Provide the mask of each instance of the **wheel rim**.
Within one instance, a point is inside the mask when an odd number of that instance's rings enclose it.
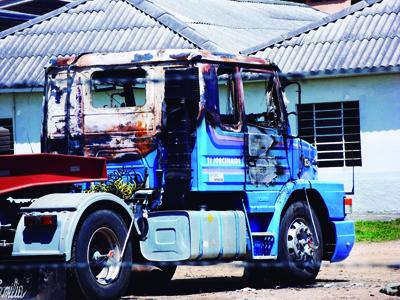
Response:
[[[300,219],[295,219],[290,225],[288,230],[287,237],[287,249],[290,256],[296,261],[308,261],[313,260],[314,255],[316,248],[312,232],[307,224],[304,220]]]
[[[102,227],[96,230],[92,235],[89,241],[87,253],[87,260],[91,272],[98,284],[105,285],[109,284],[117,278],[121,268],[120,260],[121,254],[121,248],[118,240],[114,232],[110,228]]]

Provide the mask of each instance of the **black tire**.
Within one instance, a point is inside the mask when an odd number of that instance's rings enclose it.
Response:
[[[290,205],[284,214],[281,220],[280,227],[278,251],[278,262],[282,265],[280,268],[281,279],[290,283],[309,283],[314,281],[320,269],[323,255],[323,245],[322,234],[318,218],[311,207],[312,219],[313,217],[316,232],[314,232],[314,228],[308,206],[305,202],[296,201]]]
[[[83,296],[88,299],[116,299],[123,295],[129,285],[130,279],[132,259],[132,244],[128,243],[122,260],[122,264],[112,264],[119,260],[127,233],[127,226],[121,217],[117,214],[108,210],[99,210],[90,214],[83,222],[75,236],[73,245],[71,261],[72,267],[71,271],[73,279],[72,286],[78,288]],[[71,294],[77,293],[77,290]]]
[[[244,268],[244,277],[249,284],[257,287],[260,286],[282,284],[303,284],[313,282],[319,272],[323,255],[322,251],[323,247],[322,235],[320,225],[317,217],[312,208],[311,210],[318,237],[319,244],[317,248],[312,250],[312,255],[308,256],[302,256],[307,260],[300,260],[287,248],[290,243],[288,236],[293,234],[294,230],[291,226],[297,227],[299,223],[307,227],[313,241],[313,247],[317,244],[308,206],[305,202],[296,201],[290,205],[281,219],[280,226],[278,252],[278,258],[275,262],[267,261],[255,261]]]

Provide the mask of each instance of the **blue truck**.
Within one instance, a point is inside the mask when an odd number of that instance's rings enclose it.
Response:
[[[18,191],[3,188],[4,207],[9,207],[6,216],[0,215],[3,228],[15,230],[0,238],[9,249],[3,257],[18,263],[40,258],[41,263],[55,260],[65,267],[55,273],[87,299],[111,299],[120,297],[130,285],[135,284],[136,272],[132,272],[132,265],[155,266],[160,272],[155,285],[172,278],[177,265],[188,263],[206,263],[226,261],[245,261],[245,276],[252,282],[278,280],[295,283],[309,283],[316,278],[323,260],[338,262],[348,257],[354,243],[354,223],[345,219],[351,203],[345,194],[343,183],[318,181],[317,148],[291,133],[280,69],[269,60],[198,50],[175,50],[99,54],[94,53],[54,59],[46,70],[45,93],[43,108],[42,151],[47,155],[41,162],[47,166],[30,186],[25,185],[0,165],[0,183],[11,177],[20,184]],[[85,159],[68,161],[72,157],[103,158],[107,166],[88,167]],[[40,266],[41,274],[51,274],[52,266]],[[103,168],[108,175],[90,174],[95,168]],[[64,163],[49,161],[52,156],[66,158]],[[57,170],[51,171],[56,165],[65,167]]]

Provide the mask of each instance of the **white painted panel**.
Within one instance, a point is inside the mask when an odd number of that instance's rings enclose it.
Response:
[[[16,93],[15,98],[16,107],[15,134],[16,138],[15,143],[15,154],[32,153],[36,153],[40,152],[40,135],[41,129],[42,107],[42,100],[43,98],[41,93]]]
[[[12,95],[10,94],[0,94],[0,118],[13,118],[13,106]]]

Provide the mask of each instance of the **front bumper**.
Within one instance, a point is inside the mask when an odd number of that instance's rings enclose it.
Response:
[[[333,262],[338,262],[346,259],[349,255],[354,245],[355,241],[355,229],[353,221],[334,221],[333,224],[334,224],[336,240],[336,244],[334,252],[330,261]]]

